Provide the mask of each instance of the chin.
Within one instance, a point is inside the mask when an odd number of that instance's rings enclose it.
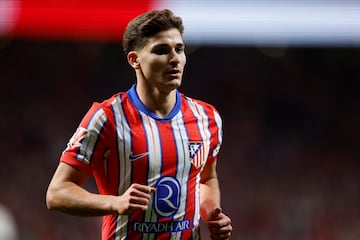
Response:
[[[177,88],[181,86],[181,79],[175,79],[171,81],[172,85],[171,83],[172,86],[173,84],[174,88]]]
[[[181,86],[181,80],[172,80],[167,84],[166,85],[167,91],[170,92],[174,90],[175,90]]]

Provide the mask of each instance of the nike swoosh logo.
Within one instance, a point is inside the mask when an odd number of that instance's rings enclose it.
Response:
[[[145,152],[140,154],[134,155],[133,156],[133,152],[131,152],[129,156],[129,160],[132,161],[134,161],[149,155],[149,152]]]

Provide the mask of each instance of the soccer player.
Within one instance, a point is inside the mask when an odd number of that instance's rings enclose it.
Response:
[[[181,84],[186,58],[184,50],[182,19],[173,15],[170,10],[156,10],[138,16],[129,23],[124,35],[123,46],[128,62],[136,74],[136,82],[128,91],[119,93],[100,103],[94,103],[82,120],[77,130],[69,141],[47,190],[46,200],[48,208],[79,216],[96,216],[103,215],[102,239],[200,239],[200,218],[206,223],[212,239],[229,239],[232,231],[231,219],[221,211],[220,192],[216,170],[217,156],[222,140],[222,120],[214,107],[204,102],[190,98],[176,90]],[[99,193],[92,193],[81,187],[90,175],[94,176]]]

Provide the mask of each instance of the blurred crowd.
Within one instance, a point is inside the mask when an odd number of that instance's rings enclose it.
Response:
[[[360,240],[360,161],[360,111],[360,48],[322,48],[250,47],[188,46],[187,66],[181,91],[190,96],[211,102],[220,112],[224,122],[224,142],[219,156],[218,167],[224,210],[232,217],[234,227],[233,240]],[[81,218],[48,211],[45,204],[45,192],[63,149],[85,113],[93,101],[100,101],[119,91],[127,90],[134,82],[135,77],[127,63],[119,43],[34,41],[26,40],[0,40],[0,149],[1,153],[0,182],[0,203],[11,213],[16,225],[18,240],[41,240],[100,239],[101,218]],[[87,186],[92,192],[97,190],[91,181]],[[206,240],[206,228],[202,227]]]

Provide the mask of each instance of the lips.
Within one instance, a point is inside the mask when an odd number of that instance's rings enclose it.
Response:
[[[173,69],[165,72],[167,76],[171,78],[172,79],[177,79],[181,78],[181,71],[178,69]]]
[[[175,69],[168,71],[167,74],[171,74],[171,75],[175,74],[179,74],[180,72],[180,70],[176,69]]]

